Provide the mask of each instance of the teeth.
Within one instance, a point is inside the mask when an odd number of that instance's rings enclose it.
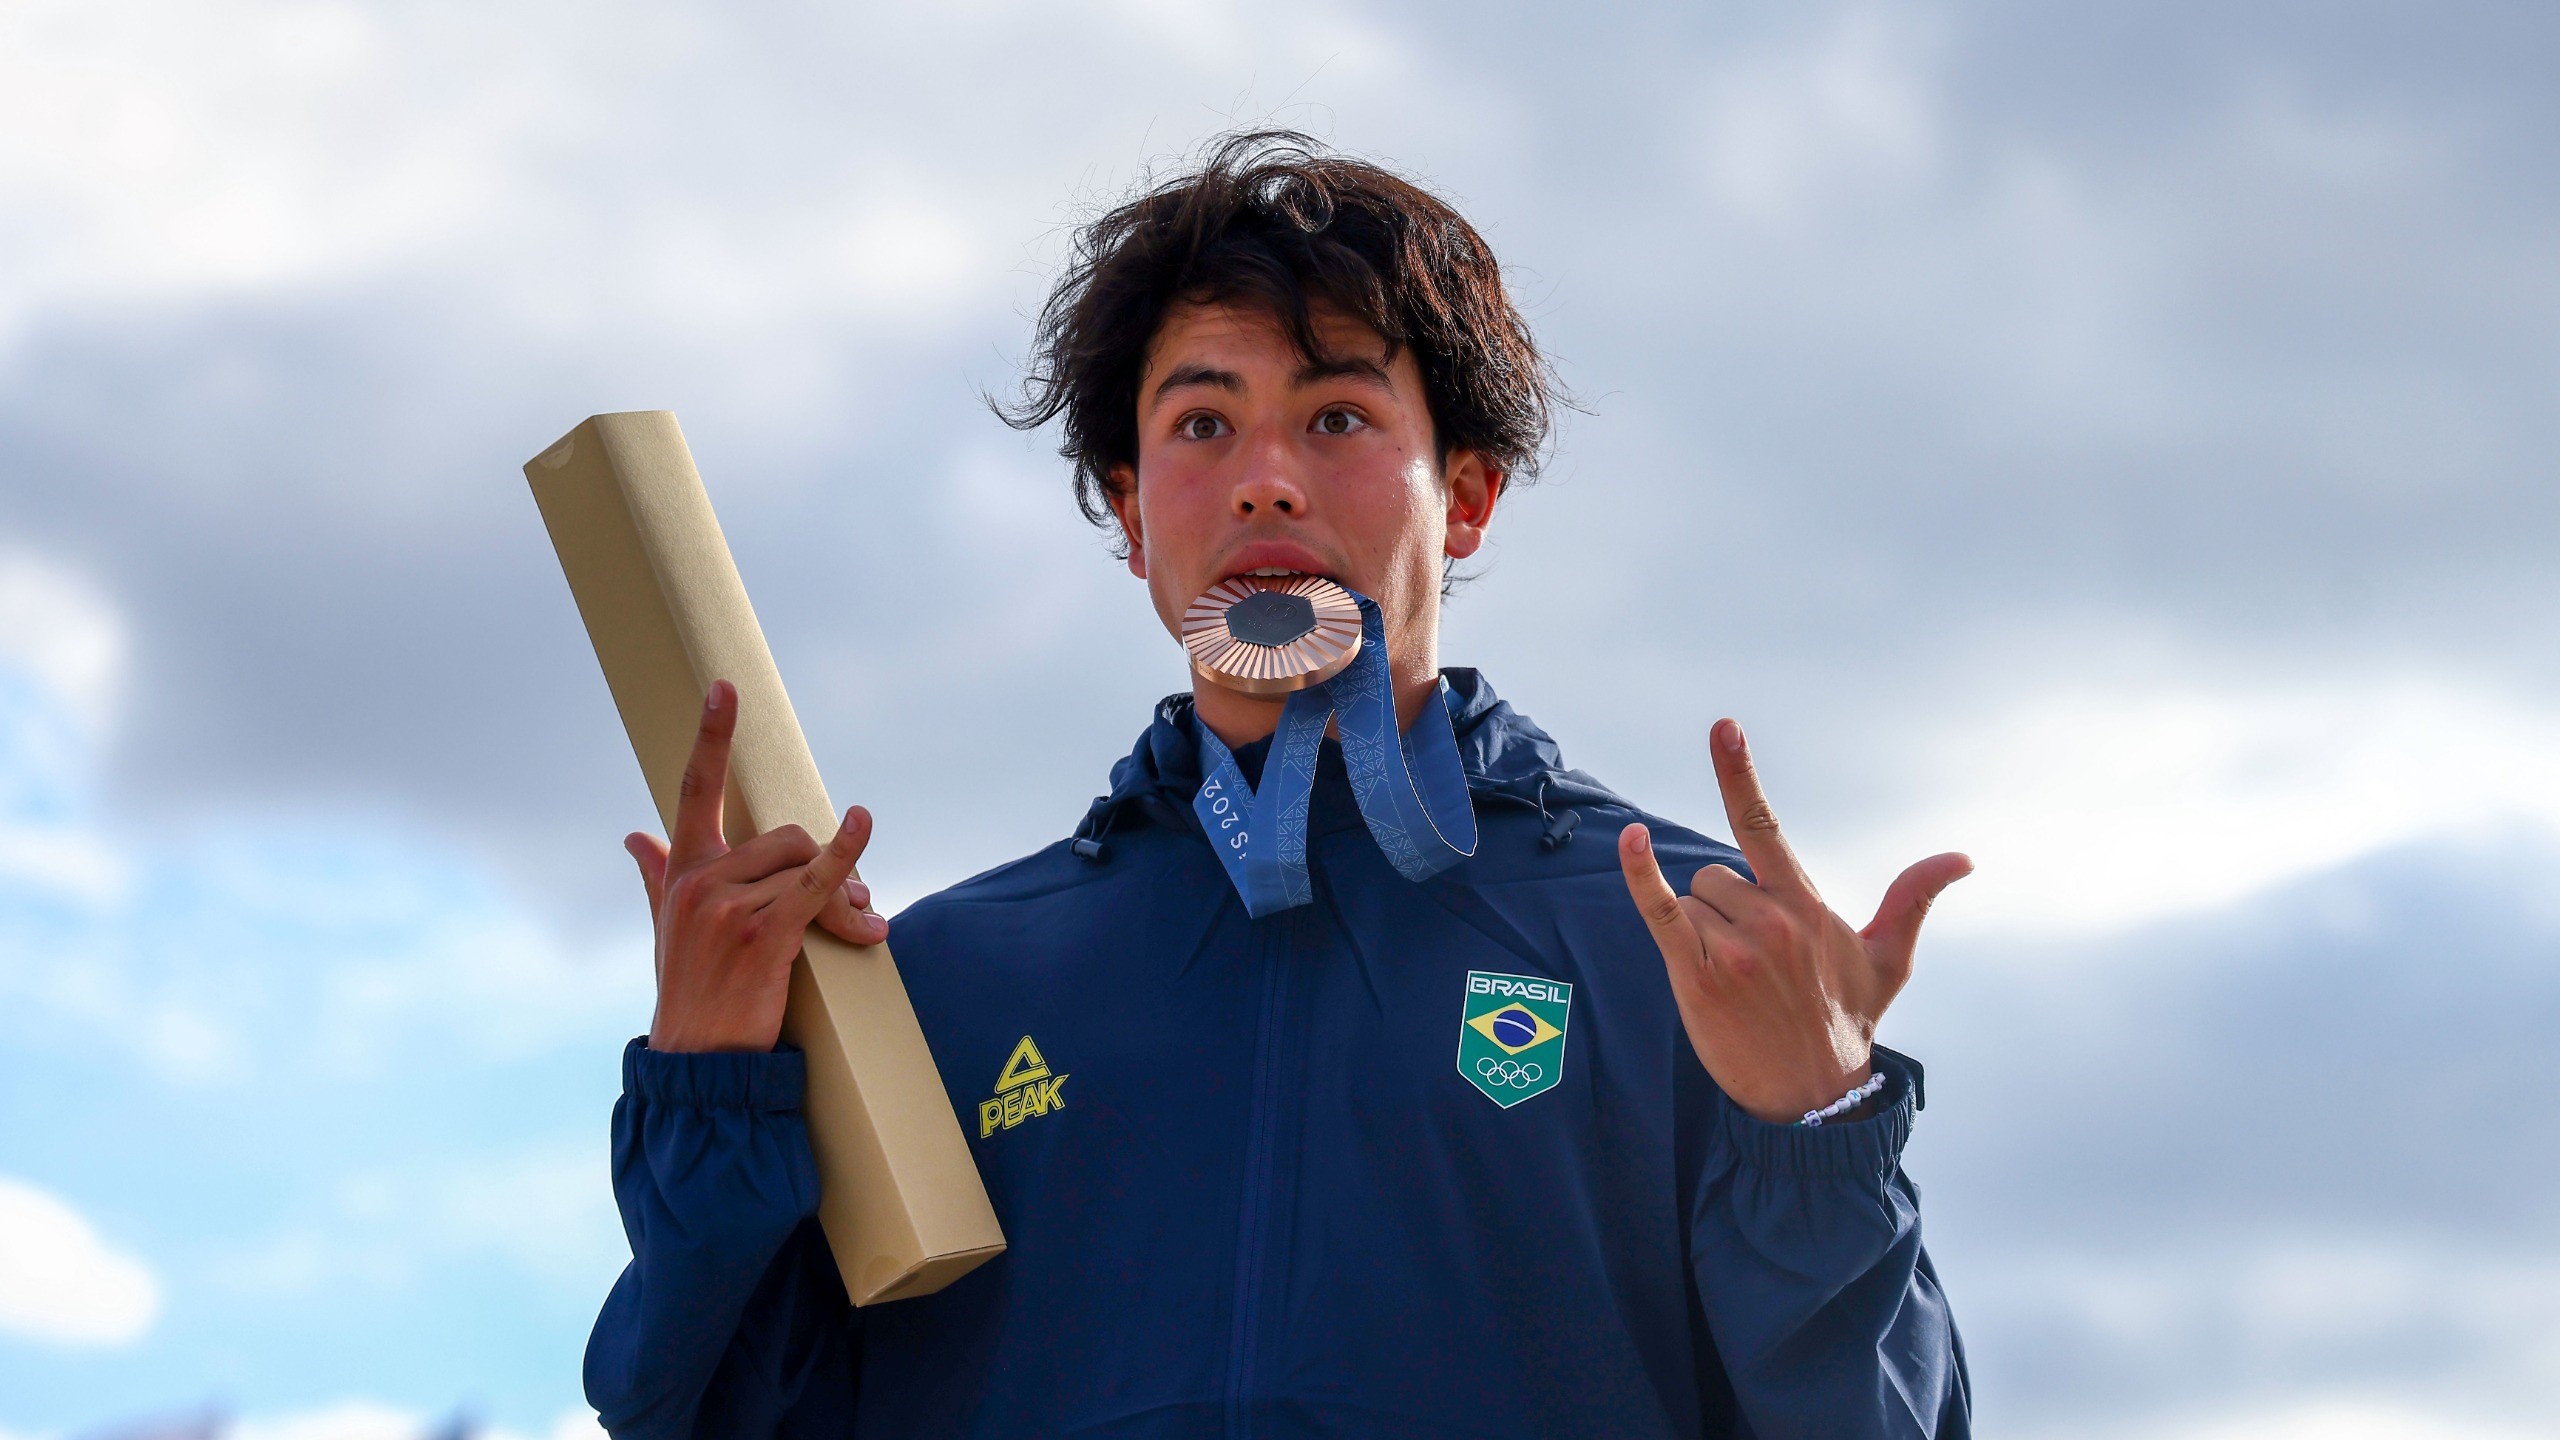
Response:
[[[1292,570],[1270,567],[1263,567],[1247,572],[1254,577],[1277,578],[1294,576],[1304,573]]]

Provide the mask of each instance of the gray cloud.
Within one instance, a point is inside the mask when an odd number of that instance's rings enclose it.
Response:
[[[1910,1161],[1930,1194],[1932,1235],[1980,1358],[1985,1391],[2020,1424],[2102,1415],[2118,1405],[2171,1409],[2293,1385],[2464,1395],[2526,1420],[2541,1351],[2560,1313],[2547,1280],[2559,1270],[2560,1121],[2538,1100],[2559,993],[2560,914],[2549,895],[2560,857],[2545,838],[2507,836],[2381,855],[2220,913],[2145,929],[2097,946],[2028,956],[1965,945],[1941,954],[1888,1028],[1929,1062],[1931,1107]]]
[[[2555,307],[2549,101],[2513,57],[2549,46],[2548,24],[2524,9],[2412,28],[2377,15],[2306,28],[2250,16],[2085,11],[2070,25],[1990,8],[1943,13],[1870,6],[1750,24],[1599,21],[1563,43],[1520,24],[1365,31],[1350,60],[1295,48],[1312,78],[1287,114],[1402,157],[1464,196],[1520,268],[1566,371],[1595,411],[1569,429],[1554,485],[1518,496],[1491,573],[1454,618],[1463,645],[1622,769],[1672,737],[1593,707],[1601,676],[1666,667],[1688,713],[1746,700],[1775,725],[1817,733],[1880,685],[1907,704],[1980,680],[1977,659],[2026,642],[2045,665],[2083,646],[2077,636],[2151,624],[2200,651],[2352,664],[2409,655],[2545,686],[2550,664],[2505,642],[2519,605],[2548,604]],[[1174,98],[1249,74],[1264,100],[1278,79],[1235,64],[1286,27],[1238,11],[1156,54],[1090,56],[1144,78],[1123,99],[1069,105],[1093,72],[1039,64],[1049,34],[925,23],[778,17],[701,32],[664,11],[621,43],[674,72],[582,74],[580,126],[536,105],[513,119],[522,143],[562,170],[543,208],[493,235],[465,227],[451,257],[398,255],[378,279],[49,312],[16,348],[0,416],[17,461],[0,519],[114,573],[145,643],[147,702],[128,753],[152,795],[357,786],[496,837],[598,813],[621,791],[611,752],[560,763],[593,735],[566,629],[513,468],[533,446],[592,408],[671,403],[717,448],[707,463],[785,649],[862,660],[874,724],[840,742],[895,750],[926,746],[1018,684],[951,673],[924,658],[962,633],[919,617],[1051,615],[1072,526],[1015,516],[1056,541],[997,555],[951,505],[949,477],[1000,454],[1025,478],[1043,464],[977,410],[972,388],[1008,380],[1039,258],[1074,194],[1106,194],[1136,158],[1222,118]],[[980,270],[925,310],[820,293],[804,317],[782,295],[838,279],[807,252],[852,245],[836,215],[930,196],[969,236]],[[1107,701],[1075,751],[1099,758],[1130,729],[1171,672],[1145,659],[1154,637],[1125,593],[1094,603],[1112,674],[1168,676]],[[974,42],[964,97],[873,58],[847,84],[835,57]],[[454,803],[473,776],[505,786],[522,809]],[[461,159],[520,184],[494,140]],[[1030,483],[1007,491],[1007,511],[1063,503]],[[492,726],[486,685],[518,712]]]

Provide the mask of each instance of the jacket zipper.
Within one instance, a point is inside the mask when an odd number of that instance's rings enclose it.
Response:
[[[1252,1432],[1250,1405],[1251,1380],[1256,1360],[1261,1285],[1268,1230],[1268,1198],[1275,1136],[1276,1084],[1279,1019],[1291,923],[1285,920],[1265,926],[1258,952],[1263,971],[1259,979],[1259,1011],[1246,1140],[1240,1212],[1235,1297],[1226,1397],[1226,1433],[1233,1440],[1248,1440]]]

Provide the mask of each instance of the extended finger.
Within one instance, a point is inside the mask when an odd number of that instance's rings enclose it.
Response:
[[[1775,813],[1763,790],[1739,723],[1729,718],[1718,721],[1711,731],[1711,756],[1736,843],[1748,861],[1761,888],[1773,891],[1797,891],[1811,895],[1815,891],[1780,829]]]
[[[1655,857],[1648,826],[1632,822],[1621,831],[1618,849],[1625,881],[1639,914],[1667,958],[1703,959],[1703,942],[1680,902],[1681,898],[1668,884]]]
[[[726,680],[715,680],[708,690],[696,739],[680,781],[677,813],[670,834],[671,863],[686,870],[722,852],[722,814],[730,751],[737,718],[737,692]]]
[[[641,873],[654,925],[659,915],[669,851],[664,841],[644,832],[635,832],[625,838],[625,849],[633,857]]]
[[[870,910],[871,895],[868,886],[849,874],[867,841],[871,822],[868,813],[855,808],[826,847],[804,864],[779,871],[748,889],[750,904],[800,927],[815,924],[853,944],[875,944],[886,937],[886,920]]]
[[[841,896],[870,837],[872,822],[869,811],[859,806],[849,808],[831,840],[823,849],[799,869],[798,893],[809,915],[815,917],[831,903],[831,897]]]
[[[1944,889],[1972,872],[1974,863],[1963,853],[1951,852],[1928,857],[1904,870],[1889,887],[1874,918],[1861,933],[1875,956],[1898,969],[1909,965],[1923,919]]]

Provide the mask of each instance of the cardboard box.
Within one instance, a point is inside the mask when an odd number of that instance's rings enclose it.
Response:
[[[710,683],[725,678],[738,689],[739,711],[724,819],[730,843],[794,822],[823,842],[840,818],[824,788],[685,441],[671,412],[594,415],[524,468],[660,814],[671,831],[680,782]],[[854,1305],[932,1293],[1003,1250],[1005,1241],[887,946],[853,947],[813,927],[794,966],[784,1032],[808,1057],[807,1121],[822,1185],[821,1222]]]

